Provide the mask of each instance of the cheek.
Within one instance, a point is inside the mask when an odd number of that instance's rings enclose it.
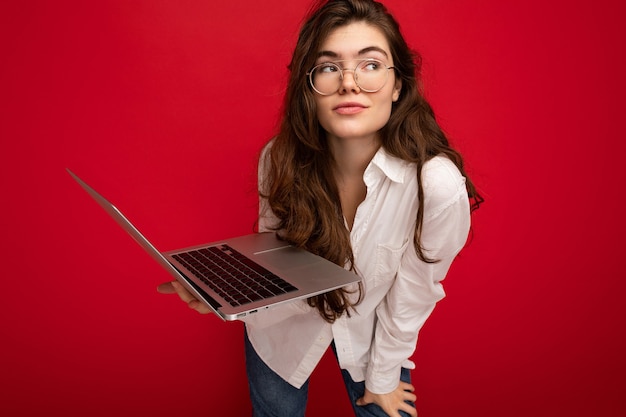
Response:
[[[389,120],[395,100],[395,95],[394,90],[390,89],[383,94],[381,94],[375,102],[375,106],[377,110],[374,117],[378,123],[384,122],[385,123]]]
[[[324,106],[323,99],[316,98],[315,102],[316,108],[316,112],[317,120],[324,130],[328,131],[328,121],[330,117],[329,110],[327,110],[328,106]]]
[[[391,103],[381,106],[373,121],[373,122],[379,130],[383,128],[388,122],[390,118],[392,109]]]

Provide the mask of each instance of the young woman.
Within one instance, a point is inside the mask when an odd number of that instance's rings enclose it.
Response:
[[[316,7],[302,27],[292,59],[282,124],[276,137],[265,147],[259,163],[260,212],[259,231],[274,231],[284,239],[353,271],[362,278],[360,284],[271,309],[246,318],[246,362],[254,416],[304,416],[309,376],[329,346],[335,351],[356,416],[416,416],[414,388],[410,383],[411,356],[415,349],[419,330],[444,294],[441,283],[455,257],[465,244],[470,226],[470,211],[482,201],[464,171],[462,157],[450,147],[419,87],[419,57],[411,52],[400,33],[397,23],[381,4],[371,0],[329,0]],[[176,292],[189,306],[204,314],[210,311],[175,282],[161,285],[160,292]]]

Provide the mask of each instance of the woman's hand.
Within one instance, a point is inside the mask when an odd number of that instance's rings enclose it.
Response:
[[[374,403],[381,407],[385,413],[391,417],[401,417],[398,411],[400,410],[404,411],[413,417],[417,417],[417,411],[412,405],[405,402],[405,401],[409,401],[413,403],[416,401],[416,396],[413,392],[414,388],[411,384],[401,381],[400,383],[394,391],[386,394],[375,394],[366,389],[364,395],[356,401],[356,405],[363,406],[372,403]]]
[[[181,300],[187,303],[188,307],[195,310],[201,314],[207,314],[213,312],[206,305],[197,299],[179,283],[176,281],[172,281],[161,284],[157,287],[157,292],[164,294],[177,294]]]

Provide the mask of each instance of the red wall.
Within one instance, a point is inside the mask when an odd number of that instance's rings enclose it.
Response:
[[[1,2],[0,165],[2,272],[0,368],[0,414],[10,416],[249,415],[242,345],[242,325],[193,314],[176,300],[157,294],[154,287],[169,277],[80,190],[63,169],[69,166],[112,200],[163,250],[251,231],[255,219],[254,164],[258,148],[274,132],[284,86],[286,66],[307,1],[230,2],[141,0],[67,1]],[[623,416],[626,412],[625,269],[622,263],[626,228],[623,203],[625,138],[623,123],[625,89],[625,8],[620,0],[585,2],[529,0],[524,2],[480,1],[387,1],[398,17],[410,43],[424,54],[427,93],[452,140],[466,156],[468,169],[488,201],[475,216],[475,238],[453,267],[446,282],[447,295],[421,333],[414,372],[420,416]],[[309,417],[350,415],[337,369],[328,354],[314,376]]]

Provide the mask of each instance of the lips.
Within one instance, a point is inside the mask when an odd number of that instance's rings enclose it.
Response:
[[[333,108],[336,113],[348,115],[355,114],[359,113],[367,108],[365,105],[355,102],[346,102],[338,105]]]

